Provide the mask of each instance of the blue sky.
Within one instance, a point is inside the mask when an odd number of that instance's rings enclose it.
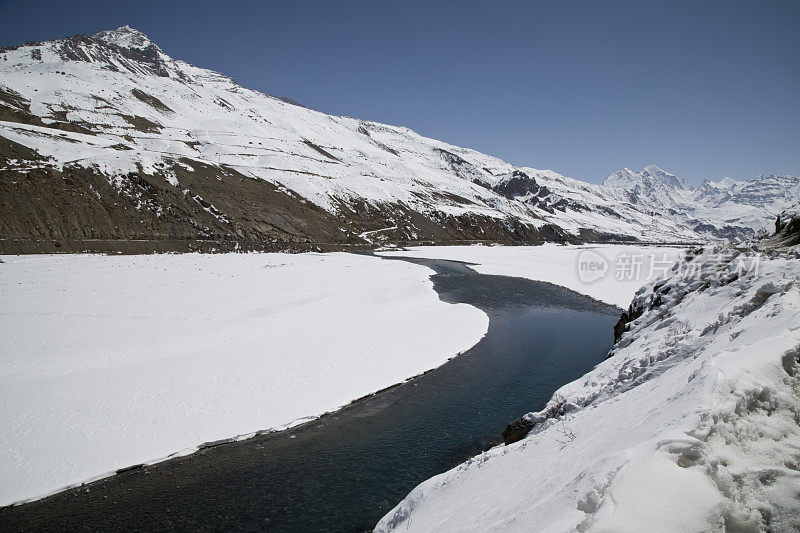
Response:
[[[655,163],[696,183],[705,178],[747,178],[759,173],[800,173],[800,1],[738,1],[388,2],[252,2],[240,1],[148,2],[41,2],[0,0],[0,46],[100,31],[127,24],[142,30],[169,55],[234,76],[242,85],[297,100],[320,111],[407,126],[424,135],[486,152],[516,164],[552,169],[571,176],[597,182],[616,169]]]

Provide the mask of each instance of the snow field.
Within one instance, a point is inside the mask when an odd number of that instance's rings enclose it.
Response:
[[[201,443],[289,426],[432,368],[476,343],[488,329],[488,316],[469,305],[441,303],[428,279],[431,269],[403,262],[341,253],[327,254],[255,254],[112,256],[4,256],[0,269],[0,299],[3,303],[0,324],[0,427],[0,505],[38,497],[65,487],[105,475],[125,466],[158,460],[177,452],[190,453]]]

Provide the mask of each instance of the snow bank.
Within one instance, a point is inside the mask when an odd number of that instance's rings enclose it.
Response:
[[[441,303],[429,282],[430,269],[408,263],[347,254],[250,254],[206,255],[189,254],[169,256],[4,256],[0,269],[0,294],[3,302],[0,353],[0,505],[31,498],[135,464],[156,460],[182,450],[186,454],[202,443],[296,423],[434,367],[477,342],[489,326],[486,314],[470,306]]]
[[[613,349],[612,356],[583,377],[559,389],[545,410],[525,416],[535,426],[523,441],[493,449],[418,486],[378,524],[376,531],[632,531],[795,531],[800,529],[800,261],[795,254],[762,260],[756,273],[755,257],[728,250],[720,255],[710,251],[678,264],[667,280],[648,284],[637,293],[630,310],[634,319]]]
[[[384,252],[382,254],[456,260],[474,263],[473,269],[483,274],[512,276],[547,282],[563,286],[601,301],[626,308],[636,291],[647,281],[663,275],[683,252],[683,248],[660,246],[608,245],[564,246],[550,243],[540,246],[501,247],[497,246],[441,246],[417,247],[395,252]],[[603,276],[595,279],[588,270],[581,271],[581,265],[587,261],[604,263],[607,269]]]

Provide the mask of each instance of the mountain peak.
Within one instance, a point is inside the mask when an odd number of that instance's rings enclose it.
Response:
[[[644,170],[652,174],[657,174],[662,173],[669,174],[669,173],[660,168],[658,165],[654,164],[650,164],[646,166],[645,165]]]
[[[657,185],[661,187],[665,186],[671,189],[690,190],[691,186],[685,180],[674,175],[664,170],[655,164],[649,164],[640,172],[634,171],[628,168],[624,168],[613,173],[606,178],[605,185],[615,187],[628,188],[637,184],[646,185],[649,189]]]
[[[126,25],[113,30],[102,31],[92,36],[96,39],[109,44],[113,44],[125,48],[129,48],[141,50],[152,46],[156,46],[144,33],[130,26]]]

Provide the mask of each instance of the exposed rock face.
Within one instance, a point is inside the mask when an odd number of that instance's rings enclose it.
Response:
[[[502,433],[503,442],[507,445],[522,440],[531,430],[535,424],[523,417],[522,417],[510,422]]]
[[[796,208],[787,210],[782,213],[776,218],[774,234],[765,243],[771,247],[788,247],[800,244],[800,205]]]
[[[535,195],[542,189],[536,182],[536,180],[522,171],[516,170],[506,179],[496,185],[492,188],[504,196],[511,198]]]
[[[555,396],[545,410],[537,413],[530,413],[511,422],[501,434],[506,445],[508,445],[523,439],[534,428],[545,422],[546,420],[556,418],[563,415],[576,406],[570,405],[565,399],[559,396]]]
[[[628,313],[624,311],[621,315],[617,323],[615,324],[613,329],[614,333],[614,341],[615,343],[619,341],[623,334],[628,328],[628,323],[632,320]]]

